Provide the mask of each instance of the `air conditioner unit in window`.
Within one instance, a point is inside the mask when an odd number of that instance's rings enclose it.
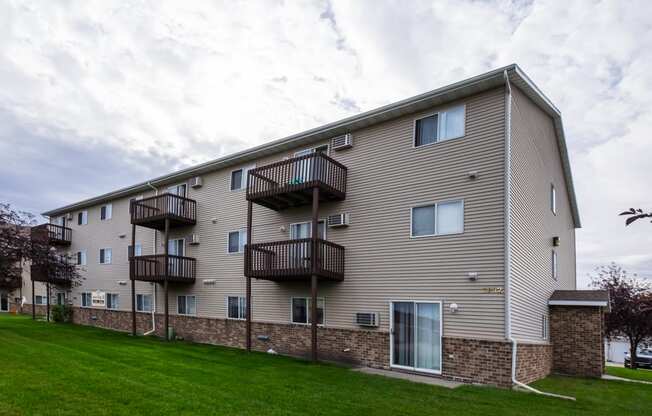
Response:
[[[198,176],[190,179],[190,187],[195,188],[200,188],[203,184],[202,177]]]
[[[346,213],[340,213],[342,214],[337,214],[328,216],[327,221],[328,228],[329,227],[341,227],[348,226],[349,224],[349,215]]]
[[[198,245],[200,242],[199,234],[193,233],[188,238],[189,244],[192,245]]]
[[[73,219],[73,215],[72,213],[68,213],[67,215],[67,219],[68,221],[72,221]]]
[[[352,135],[349,133],[342,135],[331,139],[331,146],[333,150],[341,150],[346,149],[352,147]]]
[[[356,324],[360,326],[369,327],[379,327],[379,317],[378,313],[362,312],[364,313],[356,313]]]

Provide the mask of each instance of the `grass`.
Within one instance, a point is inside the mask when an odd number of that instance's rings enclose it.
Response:
[[[626,378],[634,380],[638,380],[652,382],[652,370],[644,369],[639,369],[633,370],[628,368],[608,366],[606,372],[611,375],[619,377]]]
[[[652,386],[621,382],[553,377],[535,383],[536,387],[549,391],[577,396],[576,403],[519,392],[476,386],[464,386],[453,390],[353,372],[349,369],[332,365],[314,365],[294,359],[219,347],[178,342],[166,343],[150,338],[133,338],[125,334],[95,328],[34,322],[27,317],[0,315],[0,415],[44,414],[142,415],[165,414],[228,414],[301,415],[306,414],[421,415],[556,415],[644,414],[652,409]]]

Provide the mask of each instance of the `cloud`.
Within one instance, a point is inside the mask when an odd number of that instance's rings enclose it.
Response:
[[[388,2],[339,0],[307,2],[102,2],[7,2],[0,4],[0,153],[0,196],[36,212],[220,156],[417,94],[516,61],[563,112],[584,229],[578,231],[578,275],[583,286],[586,274],[596,266],[616,259],[631,271],[652,276],[651,223],[638,223],[626,228],[617,213],[633,205],[652,209],[648,169],[652,146],[649,129],[652,124],[652,28],[649,1],[587,1],[437,1]]]

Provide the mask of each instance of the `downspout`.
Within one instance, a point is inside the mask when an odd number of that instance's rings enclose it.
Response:
[[[507,90],[505,108],[506,106],[505,129],[505,194],[504,198],[505,202],[505,221],[504,225],[505,233],[505,262],[504,266],[505,272],[505,332],[506,338],[510,341],[512,346],[511,373],[511,379],[514,386],[541,395],[576,401],[574,397],[567,396],[541,391],[518,381],[516,377],[517,371],[517,355],[518,343],[512,336],[511,305],[511,242],[510,238],[511,230],[511,196],[510,192],[511,188],[511,125],[512,103],[512,90],[507,70],[504,70],[504,77]]]
[[[152,334],[156,331],[156,321],[155,317],[156,309],[156,302],[157,298],[156,283],[153,283],[153,294],[152,317],[152,330],[148,331],[143,334],[145,336]],[[154,251],[153,255],[157,253],[157,238],[158,232],[154,229]],[[148,180],[147,184],[150,188],[154,190],[156,197],[158,194],[158,188],[154,187]]]

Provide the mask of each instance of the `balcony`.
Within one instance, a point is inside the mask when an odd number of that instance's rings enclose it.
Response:
[[[163,282],[167,280],[168,282],[189,283],[194,283],[196,274],[196,258],[159,254],[161,255],[153,255],[137,256],[133,258],[134,260],[132,280],[154,282]]]
[[[18,277],[14,277],[0,276],[0,289],[9,290],[7,291],[12,291],[21,287],[22,286],[22,282],[20,278]]]
[[[56,270],[45,264],[33,264],[31,267],[31,280],[33,281],[53,284],[59,286],[64,286],[68,287],[71,286],[72,280],[72,276],[64,271]]]
[[[44,242],[51,245],[60,246],[69,246],[71,243],[72,229],[60,225],[49,223],[47,223],[31,228],[31,235],[32,239]]]
[[[253,278],[275,281],[288,281],[309,280],[312,274],[312,264],[311,260],[313,244],[317,244],[317,255],[316,274],[321,280],[341,281],[344,277],[344,247],[322,239],[300,239],[252,244],[246,247],[245,254],[245,276]]]
[[[253,169],[248,172],[247,200],[277,211],[292,207],[308,205],[312,204],[312,189],[317,186],[320,190],[319,197],[321,202],[344,200],[346,195],[347,167],[322,153],[318,152],[281,161]]]
[[[196,201],[191,199],[167,193],[138,200],[132,201],[130,208],[131,218],[131,223],[137,225],[158,230],[165,230],[165,220],[168,219],[171,228],[196,224]]]

